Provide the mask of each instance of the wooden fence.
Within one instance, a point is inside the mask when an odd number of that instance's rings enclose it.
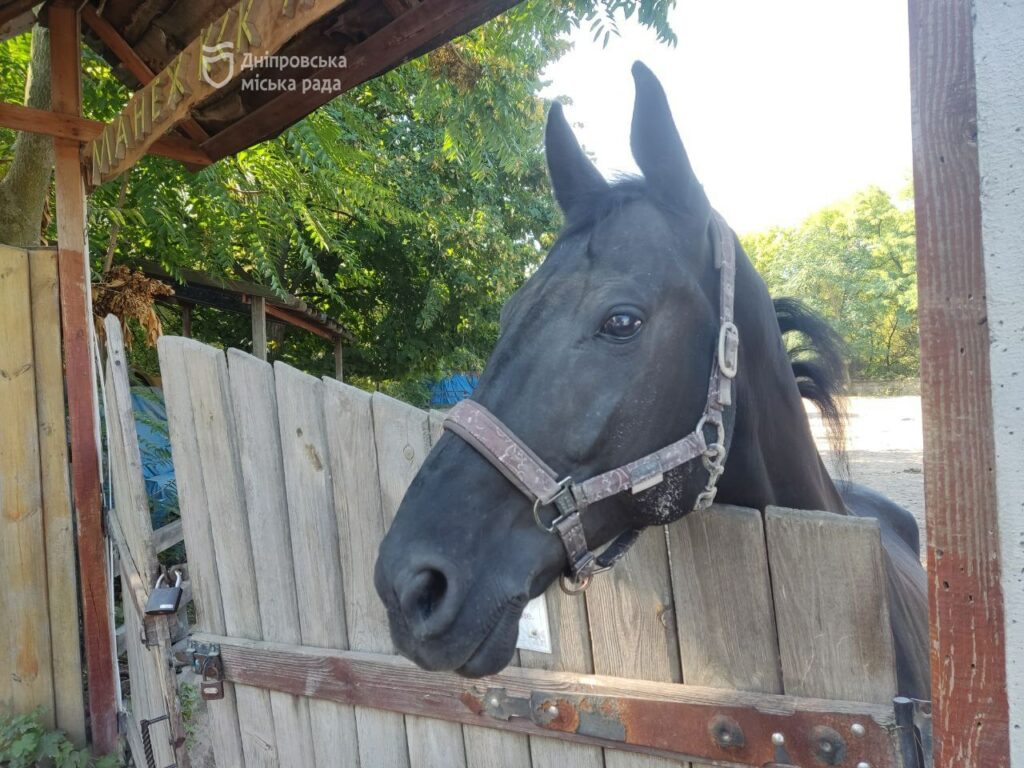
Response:
[[[646,533],[621,565],[596,580],[584,596],[568,597],[555,588],[546,594],[553,653],[519,650],[514,667],[484,681],[421,671],[393,654],[386,618],[371,581],[377,548],[410,482],[440,433],[440,418],[377,393],[373,394],[234,351],[224,352],[185,339],[163,338],[159,350],[185,532],[199,620],[197,654],[216,663],[224,699],[209,702],[216,758],[219,766],[506,767],[561,768],[693,765],[910,766],[899,746],[906,734],[894,717],[895,673],[877,523],[809,512],[719,507]]]
[[[178,621],[175,615],[146,615],[146,603],[161,571],[157,557],[159,550],[180,542],[180,525],[172,524],[154,534],[143,474],[141,453],[135,424],[128,367],[119,321],[113,315],[105,318],[106,356],[104,378],[104,409],[112,502],[107,519],[108,532],[113,543],[119,577],[123,626],[118,628],[120,654],[126,658],[128,684],[122,710],[123,730],[137,765],[144,768],[161,768],[173,764],[180,768],[190,768],[171,653],[171,628]]]
[[[42,706],[46,724],[64,729],[75,743],[85,744],[85,731],[74,536],[69,487],[56,250],[47,249],[18,249],[0,245],[0,619],[0,714],[10,710],[23,713]]]

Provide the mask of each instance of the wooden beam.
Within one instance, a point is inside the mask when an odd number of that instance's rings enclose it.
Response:
[[[55,152],[59,277],[67,397],[70,431],[72,491],[77,522],[79,578],[88,680],[88,698],[93,747],[99,753],[111,753],[117,746],[117,705],[115,693],[114,639],[108,605],[107,543],[103,527],[99,468],[98,407],[92,351],[92,320],[89,265],[86,236],[86,197],[81,167],[80,144],[74,139],[54,138]],[[49,11],[51,41],[52,103],[54,112],[78,117],[81,109],[81,58],[79,16],[74,8],[54,4]]]
[[[893,706],[794,697],[513,667],[489,678],[469,679],[451,672],[428,672],[397,656],[292,645],[197,633],[193,640],[218,644],[226,680],[239,684],[337,702],[666,757],[673,760],[692,759],[724,765],[768,765],[777,762],[772,733],[783,732],[793,765],[818,765],[812,731],[822,725],[845,735],[858,722],[866,733],[848,746],[847,766],[863,761],[875,768],[896,768],[899,764],[893,737],[894,717]],[[746,738],[743,746],[720,746],[709,735],[713,721],[722,715],[731,718]]]
[[[36,109],[17,104],[0,102],[0,127],[48,135],[77,142],[89,142],[99,136],[105,127],[103,123],[72,115]],[[176,160],[197,167],[207,166],[212,162],[206,153],[196,145],[183,138],[176,136],[166,136],[156,141],[150,148],[149,153]]]
[[[334,352],[335,374],[334,378],[339,382],[343,381],[343,340],[339,337],[334,340]]]
[[[302,329],[333,342],[338,335],[318,325],[311,320],[284,308],[268,303],[266,305],[266,314],[276,319],[288,324]],[[257,297],[253,297],[254,302]]]
[[[989,336],[982,238],[972,8],[970,0],[910,0],[910,41],[921,365],[928,570],[930,584],[931,664],[936,766],[988,766],[1004,768],[1010,764],[1004,612],[995,470]]]
[[[517,4],[520,0],[425,0],[346,52],[345,66],[324,68],[312,75],[308,80],[322,85],[315,89],[286,91],[226,128],[201,145],[213,159],[217,160],[275,136],[283,130],[342,93],[397,66],[428,47],[440,37],[470,29]]]
[[[146,85],[154,79],[155,74],[130,45],[106,19],[101,16],[91,4],[87,4],[82,7],[82,19],[142,85]],[[181,127],[192,140],[200,142],[210,138],[209,134],[192,117],[182,120]]]
[[[0,43],[29,31],[36,24],[36,16],[33,10],[30,8],[17,16],[1,24],[0,25]]]
[[[146,153],[155,141],[187,117],[193,107],[242,75],[247,55],[257,58],[275,53],[298,33],[340,6],[346,0],[320,0],[316,3],[275,0],[238,0],[233,6],[185,47],[158,76],[132,96],[125,108],[89,146],[85,156],[91,168],[91,184],[97,185],[116,177],[129,168]],[[209,50],[218,50],[216,55],[209,55]]]
[[[0,8],[0,28],[30,10],[41,1],[39,0],[15,0],[5,7]]]
[[[186,338],[192,338],[193,305],[190,303],[179,303],[181,311],[182,331],[182,336]]]
[[[252,354],[263,361],[267,360],[267,326],[266,319],[268,306],[265,297],[252,297],[251,302],[252,335],[253,341]]]

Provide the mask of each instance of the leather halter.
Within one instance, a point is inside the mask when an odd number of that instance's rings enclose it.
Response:
[[[715,263],[720,275],[720,322],[717,348],[713,362],[705,408],[694,430],[680,440],[637,460],[577,483],[569,477],[559,481],[555,472],[490,411],[477,402],[466,399],[455,405],[444,420],[444,427],[468,443],[495,467],[532,502],[535,520],[542,530],[559,535],[568,556],[568,576],[563,576],[562,586],[568,593],[585,590],[594,575],[612,567],[638,538],[642,528],[628,530],[618,536],[601,554],[595,554],[587,544],[581,516],[588,505],[629,490],[635,494],[661,483],[666,473],[700,457],[708,474],[707,484],[694,501],[693,510],[705,509],[713,503],[726,458],[724,410],[733,403],[732,381],[737,374],[739,337],[733,318],[736,266],[735,237],[722,217],[713,210],[710,223],[715,239]],[[538,509],[553,504],[559,514],[551,525],[544,525]],[[715,435],[710,442],[704,432],[713,427]]]

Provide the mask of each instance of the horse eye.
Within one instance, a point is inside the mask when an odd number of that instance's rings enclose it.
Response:
[[[631,338],[638,333],[644,321],[638,316],[625,312],[619,312],[612,315],[605,320],[601,330],[601,334],[610,337],[622,340]]]

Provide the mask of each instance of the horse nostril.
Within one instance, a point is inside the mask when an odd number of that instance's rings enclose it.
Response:
[[[413,593],[415,601],[414,613],[423,620],[429,619],[443,600],[447,589],[447,580],[442,572],[432,569],[425,569],[418,572],[413,578],[410,587]]]
[[[458,607],[456,597],[452,592],[451,583],[445,572],[435,567],[421,567],[410,577],[400,589],[400,598],[401,610],[414,634],[421,639],[442,633],[453,620]]]

